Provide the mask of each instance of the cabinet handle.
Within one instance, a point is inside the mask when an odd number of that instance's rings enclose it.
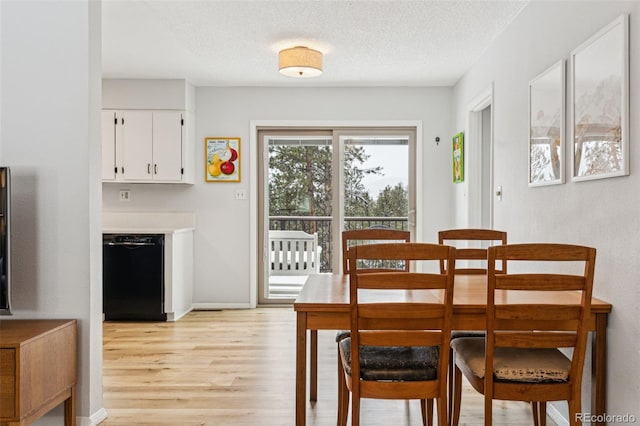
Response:
[[[121,173],[124,174],[124,167],[121,167]]]
[[[159,173],[157,171],[157,164],[154,164],[154,174],[155,174]]]
[[[151,164],[149,162],[148,164],[148,174],[151,174],[150,168]]]

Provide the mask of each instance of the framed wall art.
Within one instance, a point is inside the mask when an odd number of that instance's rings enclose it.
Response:
[[[571,88],[572,180],[577,181],[629,175],[629,15],[622,15],[574,50],[571,54]]]
[[[528,186],[540,186],[564,183],[565,96],[565,61],[561,60],[534,78],[529,84],[529,148],[528,153],[529,175]]]
[[[240,182],[240,162],[241,158],[240,141],[240,137],[207,137],[205,140],[205,182]]]
[[[452,142],[452,150],[453,172],[453,183],[459,183],[464,181],[464,136],[462,132],[460,132],[453,137]]]

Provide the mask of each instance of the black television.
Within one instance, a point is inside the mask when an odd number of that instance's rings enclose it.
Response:
[[[8,167],[0,167],[0,315],[11,315],[11,277],[10,254],[10,231],[11,189],[10,191],[11,183],[10,171]]]

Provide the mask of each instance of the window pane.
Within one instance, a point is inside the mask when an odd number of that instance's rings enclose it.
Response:
[[[408,162],[408,140],[404,138],[373,139],[369,138],[352,138],[345,141],[344,199],[345,203],[345,229],[357,229],[373,227],[383,227],[408,230],[408,183],[409,179]]]

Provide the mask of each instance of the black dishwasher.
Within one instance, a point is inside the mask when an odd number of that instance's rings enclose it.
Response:
[[[103,234],[103,311],[105,320],[154,320],[163,321],[167,319],[164,310],[164,234]]]

